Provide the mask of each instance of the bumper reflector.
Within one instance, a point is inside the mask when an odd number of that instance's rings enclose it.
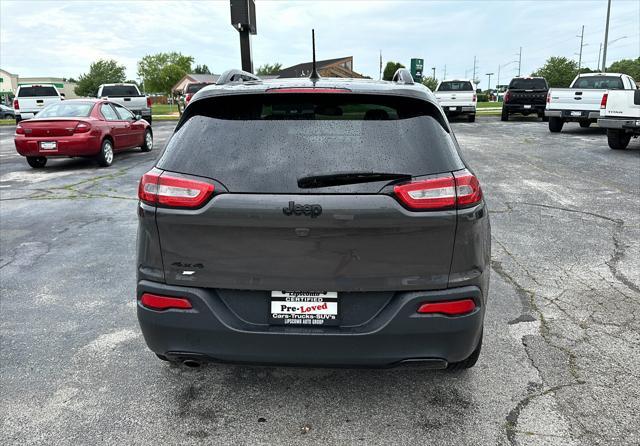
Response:
[[[476,307],[475,302],[471,299],[463,299],[461,300],[438,302],[429,302],[421,304],[417,311],[419,314],[442,314],[450,316],[457,316],[471,313]]]
[[[158,295],[147,293],[143,293],[141,300],[142,305],[148,308],[161,311],[168,309],[191,309],[192,305],[188,299],[184,298],[171,297]]]

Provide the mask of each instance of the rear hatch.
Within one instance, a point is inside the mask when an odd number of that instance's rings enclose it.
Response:
[[[444,81],[439,86],[435,94],[438,101],[442,106],[451,106],[474,105],[475,101],[474,100],[475,92],[472,83],[468,81]]]
[[[456,227],[456,210],[451,208],[428,211],[409,210],[393,195],[394,185],[417,178],[450,177],[464,166],[438,109],[429,102],[408,98],[340,93],[278,93],[201,99],[191,104],[157,165],[166,175],[206,181],[215,188],[213,198],[196,210],[157,207],[156,217],[167,284],[247,290],[358,291],[392,291],[439,289],[447,287]]]
[[[548,89],[546,81],[543,79],[517,79],[512,80],[509,86],[507,99],[509,104],[530,105],[545,105]]]

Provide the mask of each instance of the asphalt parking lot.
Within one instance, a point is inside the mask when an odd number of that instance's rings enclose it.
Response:
[[[546,124],[529,118],[504,122],[489,116],[474,123],[457,122],[453,125],[462,149],[481,180],[491,211],[493,243],[492,279],[482,356],[474,369],[457,373],[411,369],[371,370],[280,368],[210,365],[195,369],[161,363],[144,345],[135,316],[136,189],[140,175],[150,168],[173,129],[174,122],[155,123],[156,150],[146,154],[136,150],[117,156],[112,167],[100,170],[91,160],[52,160],[44,170],[32,170],[13,149],[13,127],[0,127],[0,269],[1,291],[0,397],[2,412],[1,444],[291,444],[578,445],[640,444],[640,141],[634,139],[626,151],[609,150],[602,130],[569,124],[561,134],[549,134]]]

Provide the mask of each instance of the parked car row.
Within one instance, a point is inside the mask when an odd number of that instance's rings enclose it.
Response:
[[[49,104],[60,102],[65,99],[55,86],[50,84],[34,84],[30,85],[19,85],[13,104],[12,114],[2,108],[1,117],[11,116],[15,118],[17,124],[23,120],[33,118]],[[152,123],[151,98],[141,93],[135,84],[118,83],[120,84],[103,84],[99,86],[96,97],[112,101],[128,108],[135,115],[140,115],[150,124]]]
[[[607,129],[608,143],[612,149],[623,149],[627,147],[632,137],[637,137],[640,133],[640,92],[634,79],[626,74],[614,73],[587,73],[576,76],[569,88],[549,88],[547,81],[541,77],[517,77],[511,80],[503,97],[501,120],[508,121],[511,115],[518,114],[525,116],[536,115],[544,121],[548,121],[549,131],[560,132],[566,122],[576,122],[585,129],[595,122],[601,127]],[[473,81],[469,79],[446,79],[438,83],[434,92],[436,99],[448,117],[466,115],[469,122],[474,122],[477,108],[477,96]]]

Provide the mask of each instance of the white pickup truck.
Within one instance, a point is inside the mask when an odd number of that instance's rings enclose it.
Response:
[[[628,75],[616,73],[587,73],[578,75],[573,81],[569,88],[551,88],[548,93],[545,114],[549,119],[549,131],[554,132],[560,132],[565,122],[578,122],[581,127],[588,127],[600,117],[600,105],[603,95],[608,90],[632,90],[636,88],[634,80]]]
[[[33,84],[29,85],[22,85],[18,86],[13,104],[15,115],[16,124],[23,120],[32,118],[47,105],[55,102],[59,102],[63,100],[63,96],[59,92],[54,85],[46,84]]]
[[[448,79],[439,82],[434,92],[436,98],[443,110],[447,116],[453,116],[462,114],[467,115],[468,122],[474,122],[476,116],[477,96],[475,91],[473,82],[468,79]]]
[[[101,99],[106,99],[119,104],[125,107],[134,113],[134,115],[139,115],[151,125],[152,121],[151,98],[140,93],[138,87],[134,84],[117,83],[119,84],[103,84],[98,87],[97,97]]]
[[[630,141],[631,137],[637,138],[640,134],[640,88],[632,91],[609,91],[604,94],[601,104],[600,117],[597,122],[599,126],[607,129],[607,134],[608,144],[611,149],[620,150],[626,149]]]

